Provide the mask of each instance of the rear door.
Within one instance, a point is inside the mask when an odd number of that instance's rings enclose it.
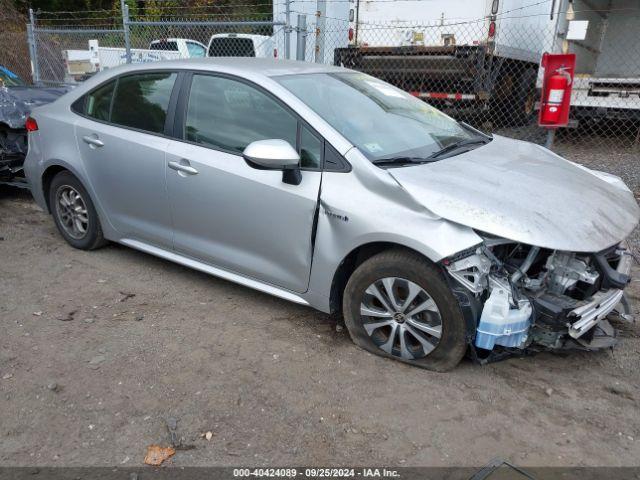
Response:
[[[181,139],[170,142],[167,152],[167,184],[175,229],[174,244],[178,252],[201,261],[296,292],[303,292],[307,290],[312,254],[312,234],[321,180],[322,140],[290,110],[260,87],[235,78],[205,74],[193,74],[190,84],[190,92],[184,92],[185,101],[182,109],[178,109],[176,116],[182,118],[177,134]],[[273,138],[286,140],[301,153],[303,170],[300,185],[292,185],[282,182],[282,171],[262,170],[250,167],[240,154],[253,141]],[[177,164],[187,169],[172,170]]]
[[[140,240],[157,246],[172,248],[172,232],[165,177],[165,152],[170,142],[164,134],[172,93],[177,77],[176,72],[143,72],[119,77],[86,95],[82,108],[83,116],[76,124],[76,135],[78,147],[98,202],[106,213],[109,221],[122,237]]]

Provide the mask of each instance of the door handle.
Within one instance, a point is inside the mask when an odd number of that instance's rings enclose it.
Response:
[[[96,137],[92,136],[84,136],[83,139],[84,142],[95,147],[100,147],[104,146],[104,143]]]
[[[195,175],[198,174],[198,170],[188,165],[185,165],[175,161],[169,161],[168,164],[169,168],[181,172],[191,175]]]

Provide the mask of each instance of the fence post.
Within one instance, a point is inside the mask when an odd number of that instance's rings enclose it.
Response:
[[[296,60],[303,61],[305,60],[306,42],[307,31],[306,20],[306,15],[298,14],[297,18],[296,39]]]
[[[324,51],[326,23],[326,0],[317,0],[315,40],[315,63],[324,63]]]
[[[555,128],[547,128],[547,134],[545,142],[545,146],[546,148],[551,150],[553,147],[554,142],[555,138],[556,130]]]
[[[124,35],[125,49],[126,63],[131,63],[131,47],[130,42],[129,19],[129,10],[125,0],[120,0],[123,24]]]
[[[27,26],[28,45],[29,47],[33,83],[36,85],[40,85],[40,75],[38,58],[37,53],[37,46],[36,29],[35,16],[34,12],[31,7],[29,10],[29,18],[30,22]]]
[[[290,34],[292,29],[291,24],[290,14],[291,16],[290,4],[291,0],[285,0],[285,21],[286,25],[284,27],[284,38],[285,42],[284,49],[285,59],[289,60],[291,58],[290,45]]]

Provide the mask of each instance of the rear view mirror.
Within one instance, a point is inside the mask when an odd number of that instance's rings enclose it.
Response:
[[[255,168],[278,170],[283,170],[283,182],[298,185],[301,181],[301,174],[299,169],[300,157],[296,150],[286,140],[274,139],[269,139],[251,142],[243,151],[243,157],[249,164]]]

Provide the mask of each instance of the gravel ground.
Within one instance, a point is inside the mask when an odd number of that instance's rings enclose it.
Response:
[[[348,465],[480,466],[497,455],[523,466],[637,466],[640,455],[640,326],[620,324],[622,340],[617,349],[593,353],[543,354],[480,367],[466,361],[449,374],[436,374],[376,357],[356,348],[330,317],[117,245],[92,252],[73,250],[60,238],[52,222],[23,192],[0,189],[0,314],[3,329],[0,340],[0,465],[140,466],[148,444],[168,445],[167,417],[176,418],[178,435],[190,449],[179,450],[169,462],[175,465]],[[597,152],[587,147],[571,149],[568,158],[620,175],[640,195],[639,157],[634,153]],[[640,314],[640,283],[636,278],[629,290],[634,312]],[[200,436],[209,430],[213,435],[210,441]],[[640,246],[636,230],[634,248]]]

